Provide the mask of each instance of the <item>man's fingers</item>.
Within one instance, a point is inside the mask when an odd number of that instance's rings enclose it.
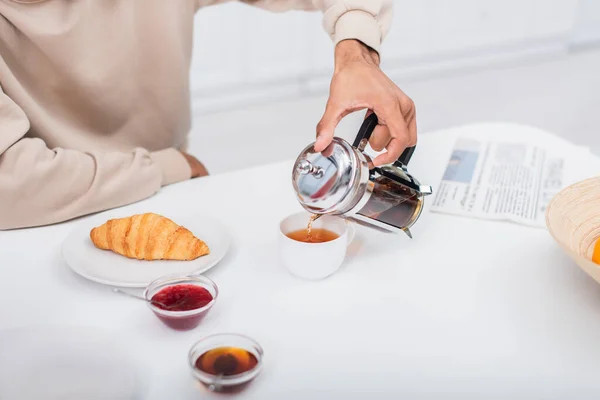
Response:
[[[190,166],[191,172],[191,178],[201,177],[209,175],[209,174],[206,168],[198,159],[191,155],[182,151],[181,153],[184,157]]]
[[[409,139],[408,146],[409,147],[415,146],[417,143],[417,126],[416,117],[416,113],[413,109],[413,112],[408,122]]]
[[[371,136],[370,143],[372,149],[378,152],[386,148],[391,140],[391,135],[389,130],[387,126],[383,125],[377,125],[374,130]]]
[[[381,154],[374,159],[373,164],[377,166],[394,163],[399,157],[407,146],[405,141],[402,139],[393,138],[390,142],[387,147],[387,151],[385,153]]]
[[[328,104],[321,120],[317,125],[317,139],[314,148],[316,152],[321,152],[330,144],[334,136],[335,129],[343,117],[348,114],[344,108]]]
[[[383,101],[381,107],[373,109],[378,117],[380,125],[386,125],[392,138],[401,138],[408,135],[408,130],[406,124],[405,118],[402,112],[400,105],[396,99]]]
[[[377,157],[374,161],[375,166],[394,162],[400,155],[407,146],[410,141],[410,133],[399,105],[396,107],[388,108],[377,114],[384,125],[388,128],[391,139],[387,145],[387,152]]]
[[[315,145],[315,151],[320,152],[324,150],[331,142],[334,136],[336,128],[340,121],[349,114],[356,111],[368,108],[367,104],[360,102],[354,102],[352,106],[343,106],[336,102],[329,101],[327,105],[325,112],[321,120],[317,125],[317,139]]]

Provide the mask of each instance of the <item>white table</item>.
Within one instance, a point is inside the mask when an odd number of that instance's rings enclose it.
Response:
[[[594,399],[600,398],[600,287],[562,253],[545,230],[428,213],[427,209],[413,230],[414,240],[360,228],[350,256],[342,270],[325,281],[307,282],[292,277],[277,263],[277,224],[281,218],[299,209],[290,186],[291,161],[178,184],[164,189],[151,199],[126,207],[127,212],[166,212],[174,207],[187,212],[216,214],[231,230],[235,246],[225,260],[207,274],[220,286],[220,299],[201,326],[190,332],[175,332],[162,325],[143,304],[111,293],[108,288],[88,282],[71,272],[61,260],[60,243],[79,221],[35,229],[0,232],[0,327],[6,328],[35,323],[89,325],[106,329],[127,344],[142,366],[147,399],[198,399],[212,396],[194,384],[187,367],[187,351],[195,341],[208,334],[233,331],[246,334],[260,341],[265,351],[264,373],[238,397],[246,399]],[[456,131],[422,136],[410,170],[426,184],[439,183]]]

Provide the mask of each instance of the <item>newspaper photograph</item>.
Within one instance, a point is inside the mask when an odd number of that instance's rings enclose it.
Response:
[[[549,149],[539,145],[527,143],[488,141],[471,138],[458,138],[441,182],[437,188],[431,211],[494,220],[504,220],[535,227],[545,227],[545,209],[553,196],[565,186],[565,162],[564,149]]]

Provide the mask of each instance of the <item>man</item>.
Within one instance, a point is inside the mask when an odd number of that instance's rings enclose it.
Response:
[[[225,2],[221,0],[0,0],[0,229],[35,226],[63,221],[74,217],[131,203],[149,197],[165,185],[208,174],[202,164],[192,156],[183,152],[190,125],[189,78],[194,13],[201,7]],[[335,69],[326,110],[317,128],[316,150],[321,151],[331,142],[336,125],[347,113],[369,108],[378,115],[381,125],[376,128],[370,145],[376,150],[388,149],[374,161],[377,165],[391,162],[408,146],[416,143],[415,109],[412,101],[379,70],[379,47],[390,26],[393,0],[244,0],[249,4],[276,11],[292,9],[321,10],[324,14],[324,26],[335,44]]]

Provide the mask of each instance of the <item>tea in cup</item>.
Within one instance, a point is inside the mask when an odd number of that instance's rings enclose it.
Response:
[[[326,278],[338,270],[344,261],[348,246],[354,238],[355,230],[354,226],[344,219],[336,216],[325,215],[315,220],[311,219],[311,215],[303,212],[291,215],[280,222],[279,247],[279,253],[282,264],[295,276],[305,279],[316,280]],[[309,224],[312,220],[312,225],[309,230]]]

